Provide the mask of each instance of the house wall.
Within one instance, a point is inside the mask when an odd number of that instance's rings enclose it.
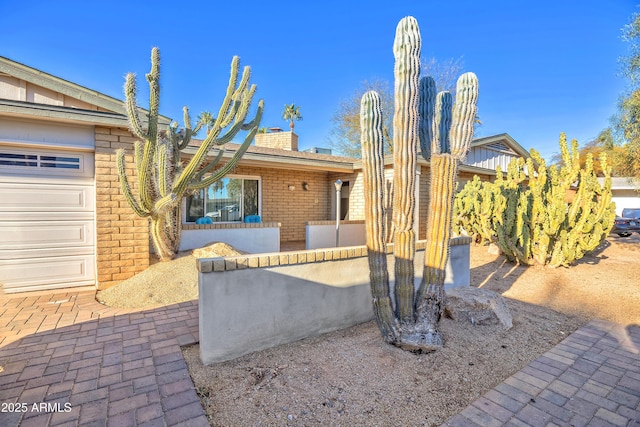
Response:
[[[262,180],[262,222],[277,222],[281,223],[280,236],[281,241],[301,241],[305,239],[306,229],[304,224],[308,221],[328,220],[331,204],[330,198],[332,183],[328,182],[328,172],[300,171],[239,166],[232,173],[242,175],[260,176]],[[303,189],[303,182],[308,183],[308,191]],[[289,190],[289,186],[293,186],[294,190]]]
[[[514,159],[520,157],[503,144],[501,143],[495,144],[484,145],[477,147],[472,147],[464,160],[464,164],[494,170],[499,166],[501,167],[503,171],[506,171],[509,163]]]
[[[612,192],[612,200],[616,205],[616,215],[621,216],[623,208],[640,208],[640,197],[639,193],[631,189],[627,190],[617,190],[613,189]]]
[[[11,76],[4,75],[0,75],[0,98],[9,99],[19,101],[76,108],[91,110],[98,110],[96,106],[62,94],[52,90],[25,81]]]
[[[149,218],[141,218],[134,214],[121,192],[116,170],[115,151],[123,147],[126,151],[127,175],[134,177],[132,149],[133,143],[136,140],[128,130],[119,128],[95,127],[96,215],[96,225],[97,245],[96,249],[98,280],[98,289],[105,289],[131,277],[149,267]],[[131,179],[132,188],[137,192],[137,180]]]

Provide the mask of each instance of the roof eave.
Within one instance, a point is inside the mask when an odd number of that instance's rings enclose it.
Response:
[[[52,120],[65,122],[111,126],[124,127],[128,127],[128,119],[122,114],[92,110],[87,110],[41,104],[37,104],[25,102],[0,99],[0,115],[5,116],[11,116],[21,118],[35,118],[45,120]]]
[[[475,147],[502,141],[506,142],[508,146],[514,150],[517,154],[526,159],[530,157],[529,151],[527,150],[518,143],[507,133],[500,134],[484,137],[476,138],[471,142],[471,147]]]
[[[43,120],[51,120],[63,122],[88,124],[108,126],[114,126],[128,128],[129,124],[127,117],[123,114],[105,111],[91,110],[82,109],[45,104],[40,104],[28,102],[0,99],[0,115],[31,119],[35,118]],[[161,124],[168,125],[169,121],[162,121]],[[143,124],[147,122],[143,120]]]
[[[352,173],[354,169],[353,163],[342,162],[326,160],[302,158],[289,156],[284,153],[280,155],[274,154],[258,153],[247,151],[240,160],[239,165],[244,166],[264,167],[280,169],[328,172],[333,172]],[[229,150],[227,149],[223,155],[223,160],[228,160],[235,154],[235,150]],[[183,152],[188,155],[194,155],[198,148],[187,147]]]
[[[125,114],[124,104],[123,101],[52,75],[1,56],[0,57],[0,73],[4,73],[38,86],[41,86],[64,95],[96,106],[117,113]],[[165,116],[159,116],[161,122],[169,124],[171,119]]]

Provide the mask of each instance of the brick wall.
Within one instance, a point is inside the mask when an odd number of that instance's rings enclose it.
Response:
[[[418,177],[418,202],[417,211],[419,228],[417,235],[418,239],[426,239],[426,226],[429,206],[430,178],[430,168],[427,166],[422,166],[420,175]],[[359,220],[364,219],[364,193],[362,172],[358,173],[346,178],[351,184],[349,220]],[[466,172],[460,172],[458,179],[463,186],[466,181],[473,179],[474,174]],[[389,165],[385,170],[385,182],[388,184],[393,182],[393,169]],[[479,176],[483,180],[489,180],[490,176]],[[329,178],[337,179],[338,175],[332,174]],[[391,225],[391,218],[389,218],[388,227]],[[345,180],[345,176],[340,178]]]
[[[129,175],[133,177],[133,159],[131,151],[135,139],[127,129],[95,127],[96,224],[97,248],[96,247],[98,289],[105,289],[122,281],[149,267],[149,234],[148,219],[136,216],[121,193],[115,165],[115,150],[122,147],[130,151],[126,157]],[[134,191],[137,187],[137,180],[131,180]]]
[[[280,149],[292,151],[298,151],[298,135],[292,132],[270,132],[268,133],[258,133],[255,137],[255,145],[259,147],[264,147]]]
[[[333,184],[328,180],[328,172],[297,171],[239,166],[230,175],[243,175],[260,176],[262,180],[262,221],[281,223],[281,241],[296,241],[305,240],[306,231],[305,221],[329,220],[331,205],[331,189]],[[308,183],[308,191],[303,189],[303,182]],[[289,186],[293,186],[294,190],[289,190]]]
[[[419,178],[419,205],[416,213],[419,215],[419,222],[420,226],[417,235],[417,239],[426,239],[426,228],[427,224],[430,186],[430,167],[421,166]]]

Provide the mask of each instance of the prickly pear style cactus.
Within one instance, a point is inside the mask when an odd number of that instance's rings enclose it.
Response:
[[[250,68],[245,66],[239,82],[239,58],[234,56],[231,66],[231,75],[225,96],[214,124],[195,154],[183,165],[180,153],[188,146],[192,135],[200,129],[202,122],[192,128],[188,108],[184,108],[184,129],[179,131],[177,123],[173,122],[166,130],[159,130],[160,68],[160,52],[154,47],[151,58],[151,71],[146,76],[150,89],[149,109],[146,124],[140,119],[137,103],[135,74],[127,74],[125,86],[125,105],[132,133],[140,139],[134,145],[134,164],[138,183],[136,196],[127,176],[124,150],[118,150],[116,158],[117,169],[122,191],[128,203],[137,215],[151,218],[151,235],[157,255],[164,261],[173,259],[179,247],[181,227],[181,200],[185,195],[206,187],[219,180],[232,170],[246,151],[258,130],[263,110],[263,101],[259,100],[257,111],[253,120],[245,122],[256,89],[256,85],[249,86]],[[211,151],[232,140],[242,130],[248,130],[244,142],[229,161],[219,167],[223,152],[220,148],[215,159],[207,159]]]
[[[408,350],[426,352],[435,350],[443,345],[443,339],[437,327],[444,305],[444,290],[445,268],[448,257],[454,194],[458,163],[467,152],[472,138],[478,91],[477,78],[471,73],[464,74],[458,81],[456,103],[447,91],[436,95],[435,82],[430,76],[419,80],[421,38],[417,22],[413,17],[406,17],[398,24],[394,46],[395,63],[394,168],[393,236],[395,265],[395,293],[391,299],[384,243],[384,221],[383,214],[384,186],[382,170],[382,122],[378,96],[369,92],[361,100],[361,127],[365,189],[365,220],[367,231],[367,243],[374,310],[384,339],[388,342]],[[415,205],[415,182],[418,144],[426,159],[431,161],[430,213],[427,225],[427,248],[425,252],[424,278],[416,293],[414,281],[415,233],[413,229]]]

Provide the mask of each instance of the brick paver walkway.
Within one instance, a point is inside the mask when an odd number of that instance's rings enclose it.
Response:
[[[0,296],[0,427],[19,426],[209,426],[182,356],[179,346],[196,343],[198,334],[198,313],[196,301],[140,311],[110,309],[95,302],[93,291]],[[593,321],[578,330],[554,348],[502,383],[445,423],[445,427],[502,426],[610,426],[640,427],[640,325],[625,327],[601,321]]]
[[[141,311],[116,310],[101,305],[94,300],[95,292],[44,293],[38,296],[23,294],[17,297],[0,296],[0,406],[0,426],[75,426],[79,425],[114,426],[209,426],[180,350],[180,346],[197,342],[198,314],[196,301]]]
[[[558,345],[503,382],[470,405],[459,414],[445,422],[445,427],[532,426],[609,426],[640,427],[640,325],[626,327],[602,321],[592,321],[572,334]]]

